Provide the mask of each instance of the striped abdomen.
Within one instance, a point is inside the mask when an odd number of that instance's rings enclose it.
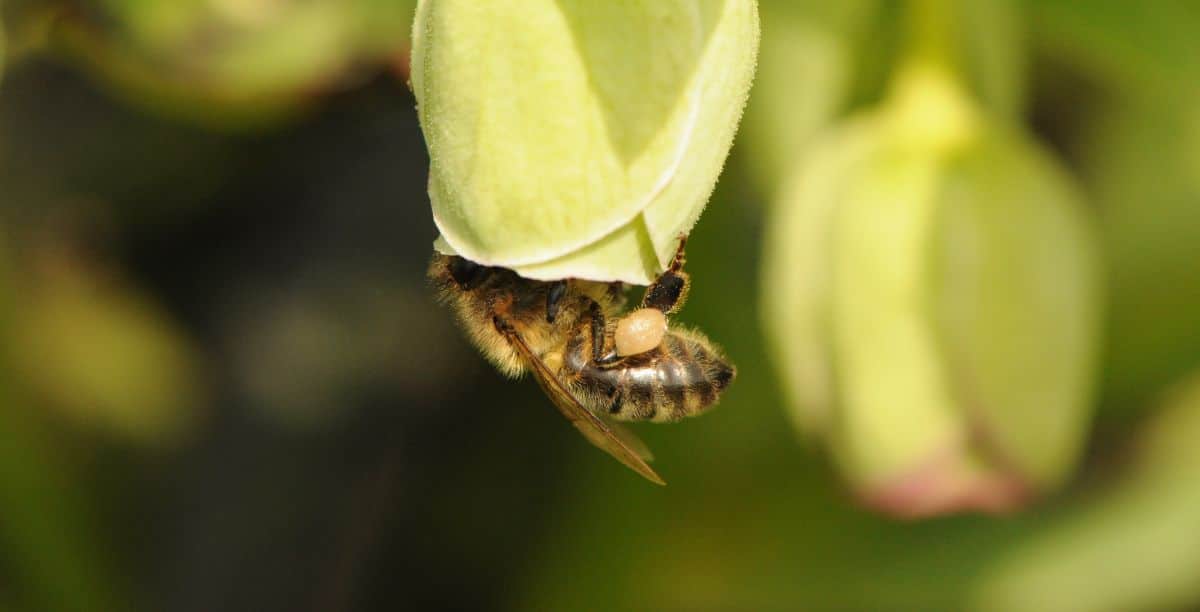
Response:
[[[572,339],[564,355],[563,368],[564,378],[584,396],[593,399],[594,408],[617,420],[643,420],[667,422],[698,414],[715,404],[720,394],[734,378],[735,368],[702,336],[694,332],[670,330],[658,347],[648,352],[627,357],[614,367],[598,367],[591,359],[590,342],[583,338]]]

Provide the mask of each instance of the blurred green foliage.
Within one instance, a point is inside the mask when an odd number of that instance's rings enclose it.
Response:
[[[321,0],[300,2],[288,0],[184,0],[165,2],[106,0],[97,3],[15,1],[10,21],[37,47],[56,51],[85,67],[116,95],[143,107],[221,127],[254,125],[292,115],[310,105],[322,93],[354,86],[382,65],[393,65],[397,71],[406,72],[408,41],[415,1],[384,0]]]
[[[44,400],[47,406],[83,427],[93,427],[146,444],[170,444],[193,428],[197,409],[204,400],[200,374],[189,342],[155,303],[100,269],[88,269],[88,263],[73,261],[65,253],[38,254],[30,266],[36,271],[32,278],[22,279],[13,320],[13,368]]]
[[[650,488],[574,438],[530,384],[513,384],[489,372],[426,294],[422,272],[434,232],[425,195],[425,157],[405,84],[411,2],[308,0],[9,0],[1,4],[3,72],[0,99],[0,302],[0,607],[5,610],[498,608],[502,609],[1127,610],[1189,609],[1200,605],[1200,496],[1195,448],[1200,426],[1200,6],[1172,2],[943,0],[928,2],[762,0],[761,66],[734,155],[688,246],[695,288],[681,319],[722,343],[740,371],[720,410],[685,424],[641,428],[670,487]],[[900,521],[863,508],[831,462],[792,430],[785,403],[797,380],[776,378],[779,367],[820,368],[812,355],[781,364],[756,325],[764,264],[805,273],[807,261],[764,261],[760,244],[798,167],[849,119],[886,105],[902,58],[912,48],[942,49],[968,98],[988,120],[982,154],[959,161],[960,186],[980,235],[1008,234],[1009,264],[1036,265],[1016,217],[1044,212],[1015,169],[1033,162],[1078,190],[1086,223],[1098,228],[1103,292],[1077,312],[1102,312],[1095,395],[1081,465],[1060,489],[1017,514]],[[988,392],[1020,398],[1032,376],[1064,366],[1050,353],[1011,364]],[[1064,330],[1049,326],[974,339],[956,365],[1028,332],[1042,339]],[[912,39],[916,11],[938,5],[949,20]],[[966,307],[1019,324],[1028,309],[984,301]],[[997,154],[1005,134],[1018,134],[1019,155]],[[992,289],[1023,286],[1021,273],[1005,273]]]
[[[1200,494],[1197,490],[1195,472],[1199,459],[1195,442],[1200,432],[1200,382],[1193,376],[1166,395],[1158,412],[1135,440],[1135,455],[1129,467],[1104,490],[1089,493],[1069,503],[1061,515],[1049,520],[1048,525],[1003,554],[989,573],[984,576],[974,597],[982,610],[1049,609],[1073,611],[1148,609],[1187,609],[1200,597],[1200,587],[1195,568],[1200,567],[1200,549],[1183,534],[1194,533],[1200,522]],[[1117,583],[1117,588],[1096,584],[1100,579]]]

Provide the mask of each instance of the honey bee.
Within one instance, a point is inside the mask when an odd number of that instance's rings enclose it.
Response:
[[[647,288],[639,309],[624,315],[625,285],[573,279],[541,281],[524,278],[507,268],[483,266],[457,256],[435,255],[427,272],[442,301],[450,306],[477,349],[504,374],[516,378],[530,371],[554,405],[591,442],[650,481],[666,484],[646,462],[653,458],[644,444],[630,431],[614,421],[670,422],[702,413],[714,405],[735,376],[735,369],[709,340],[699,332],[671,326],[666,319],[684,304],[691,282],[684,270],[683,239],[671,265]]]

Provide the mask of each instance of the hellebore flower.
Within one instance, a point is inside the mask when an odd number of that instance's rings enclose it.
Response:
[[[764,278],[764,318],[796,423],[804,431],[824,439],[847,478],[868,504],[897,515],[920,516],[963,510],[1001,511],[1012,508],[1065,479],[1077,458],[1088,420],[1097,348],[1100,291],[1095,235],[1070,176],[1023,132],[986,118],[944,71],[915,64],[900,77],[892,99],[883,108],[842,125],[817,142],[777,205],[767,238]]]
[[[507,267],[537,280],[571,277],[646,284],[669,263],[680,235],[688,232],[702,211],[726,158],[749,90],[758,44],[757,6],[755,0],[638,0],[619,2],[580,0],[527,0],[518,4],[472,0],[421,0],[413,28],[412,84],[430,156],[429,194],[440,237],[434,248],[484,264]]]

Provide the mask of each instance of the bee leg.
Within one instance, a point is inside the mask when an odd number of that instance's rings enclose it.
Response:
[[[625,359],[616,353],[616,351],[609,351],[609,352],[598,357],[594,356],[593,360],[594,364],[602,368],[611,368],[621,363]]]
[[[566,294],[568,286],[567,281],[563,280],[552,282],[547,291],[546,317],[547,323],[554,323],[561,306],[561,300]]]
[[[589,298],[584,298],[587,302],[587,315],[589,319],[591,341],[592,345],[592,360],[595,365],[602,367],[611,367],[619,363],[623,358],[618,355],[615,350],[608,347],[607,324],[603,310],[598,303]]]
[[[668,315],[674,314],[681,308],[686,300],[690,287],[690,276],[682,270],[685,260],[684,248],[686,243],[686,236],[681,236],[679,246],[674,258],[668,268],[647,288],[640,307],[657,309]]]

